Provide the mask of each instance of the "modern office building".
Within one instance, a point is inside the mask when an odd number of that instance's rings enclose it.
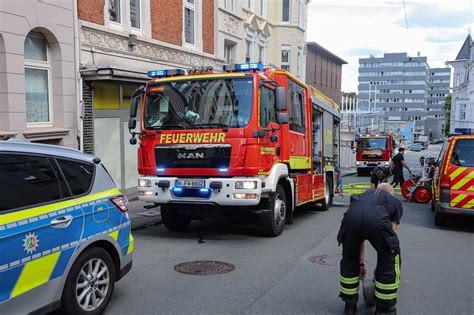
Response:
[[[412,57],[405,53],[387,53],[382,57],[359,58],[359,110],[368,113],[376,113],[375,117],[377,121],[375,128],[387,131],[396,131],[404,122],[413,121],[416,128],[421,128],[426,135],[430,133],[434,136],[442,134],[444,127],[444,99],[449,92],[450,78],[450,68],[430,68],[427,62],[427,58],[419,55]],[[370,127],[374,126],[373,119]]]

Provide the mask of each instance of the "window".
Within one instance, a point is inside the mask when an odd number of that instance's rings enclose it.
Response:
[[[140,23],[140,9],[141,11],[140,5],[140,1],[142,0],[129,0],[130,2],[130,19],[131,27],[134,28],[139,29],[141,28]]]
[[[250,62],[252,59],[252,55],[253,45],[252,41],[248,40],[246,40],[246,62]]]
[[[224,56],[227,64],[230,64],[234,63],[235,55],[235,43],[225,41],[224,46]]]
[[[110,0],[108,1],[109,5],[109,20],[113,22],[120,23],[121,23],[121,5],[120,0]]]
[[[233,11],[234,7],[234,0],[224,0],[224,7],[226,10]]]
[[[282,45],[281,52],[281,68],[289,72],[290,72],[291,66],[290,58],[291,52],[291,47],[288,45]]]
[[[260,0],[260,15],[264,17],[266,17],[267,13],[267,1],[269,0]]]
[[[298,51],[297,56],[297,77],[301,79],[302,75],[301,71],[302,69],[302,60],[301,55],[302,55],[301,51]]]
[[[0,186],[0,212],[18,208],[29,207],[40,204],[57,200],[62,198],[66,192],[62,194],[58,180],[47,158],[35,156],[31,156],[16,154],[0,154],[0,182],[9,184]]]
[[[251,11],[254,7],[254,0],[248,0],[246,1],[247,3],[247,8],[251,9]]]
[[[466,104],[460,104],[459,119],[460,120],[466,120]]]
[[[285,22],[290,22],[290,0],[283,0],[282,3],[282,21]]]
[[[474,167],[474,141],[471,139],[457,139],[454,150],[452,156],[451,164],[458,166],[465,167]]]
[[[95,169],[94,165],[85,163],[72,161],[68,160],[57,159],[60,166],[73,195],[75,196],[80,195],[87,193],[90,189],[92,182],[94,178],[94,173]]]
[[[289,124],[290,130],[298,132],[303,133],[305,132],[304,117],[304,88],[299,85],[291,80],[288,80],[289,104],[290,102]]]
[[[264,63],[265,59],[265,47],[260,45],[259,46],[259,57],[258,61],[262,63]]]
[[[304,0],[298,0],[298,25],[303,28],[304,26],[304,22],[305,18],[304,13],[304,7],[305,5]]]
[[[194,0],[185,0],[184,7],[184,26],[185,42],[188,44],[194,45],[195,43],[195,4]]]
[[[270,122],[276,122],[275,105],[275,94],[274,90],[264,86],[260,87],[260,126],[263,128],[267,127]]]
[[[42,124],[51,122],[50,78],[50,70],[51,70],[49,57],[48,44],[43,34],[36,32],[30,32],[26,38],[24,46],[25,70],[25,85],[26,107],[26,119],[28,124]]]

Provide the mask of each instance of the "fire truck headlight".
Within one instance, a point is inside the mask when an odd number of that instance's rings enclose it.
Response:
[[[387,161],[384,162],[385,165],[388,165],[391,164]]]
[[[356,165],[360,165],[360,162],[358,161],[356,161]]]
[[[257,187],[257,182],[255,181],[237,181],[235,184],[235,189],[256,189]]]
[[[148,179],[139,179],[138,182],[138,187],[151,187],[151,181]]]

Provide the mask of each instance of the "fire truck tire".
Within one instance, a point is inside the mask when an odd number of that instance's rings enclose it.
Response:
[[[265,235],[274,237],[275,236],[279,236],[282,232],[285,224],[288,208],[286,194],[282,185],[278,184],[276,188],[276,193],[271,195],[268,203],[268,207],[270,211],[263,213],[260,217],[260,225]]]
[[[327,211],[332,206],[333,202],[332,186],[332,180],[327,176],[328,179],[326,180],[325,191],[325,196],[321,201],[321,210],[323,211]]]
[[[359,177],[364,175],[364,173],[362,169],[357,169],[357,176],[359,176]]]
[[[436,211],[435,210],[435,215],[434,224],[437,226],[441,226],[439,227],[445,226],[447,225],[447,221],[446,216]]]
[[[434,212],[435,210],[435,206],[433,198],[431,201],[431,211]]]
[[[168,229],[172,231],[181,231],[186,229],[190,224],[191,220],[181,216],[176,210],[170,207],[163,207],[162,205],[161,210],[161,214],[163,225]]]

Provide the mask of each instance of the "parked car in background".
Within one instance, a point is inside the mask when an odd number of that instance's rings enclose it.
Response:
[[[423,148],[422,144],[420,143],[414,143],[410,145],[409,149],[412,151],[420,152]]]
[[[62,307],[61,314],[100,314],[104,311],[112,296],[115,282],[124,276],[132,267],[132,254],[134,245],[128,211],[128,200],[116,187],[112,179],[98,158],[70,148],[16,141],[0,141],[0,314],[25,314],[35,312],[46,312]]]

